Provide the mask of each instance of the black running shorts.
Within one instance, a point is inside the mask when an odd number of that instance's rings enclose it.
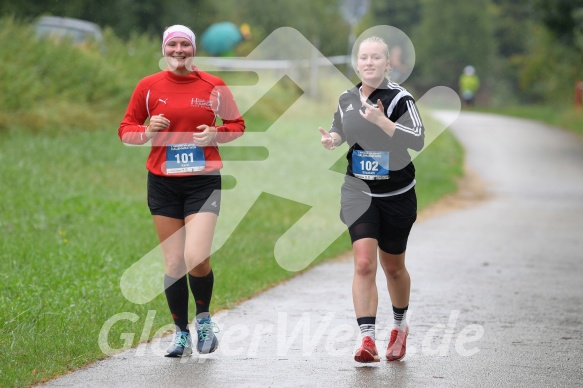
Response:
[[[360,190],[345,184],[342,188],[341,199],[341,211],[340,218],[348,227],[352,243],[363,238],[372,238],[378,241],[379,248],[390,254],[401,254],[406,250],[408,237],[413,224],[417,217],[417,199],[414,187],[401,194],[384,197],[374,197]]]
[[[160,215],[173,218],[183,219],[192,214],[203,212],[210,212],[218,215],[220,210],[221,194],[221,174],[196,175],[184,177],[172,177],[158,176],[148,171],[147,194],[148,192],[148,205],[152,215]]]

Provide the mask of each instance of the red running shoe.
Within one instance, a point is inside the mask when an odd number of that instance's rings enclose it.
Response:
[[[390,339],[386,354],[387,361],[396,361],[401,359],[405,356],[406,350],[406,340],[408,335],[409,329],[408,324],[404,330],[398,328],[394,328],[391,333]]]
[[[357,350],[354,356],[355,361],[362,363],[378,362],[380,361],[374,340],[369,336],[364,336],[361,347]]]

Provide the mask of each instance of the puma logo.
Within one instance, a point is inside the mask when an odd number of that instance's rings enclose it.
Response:
[[[164,99],[166,100],[159,99],[159,101],[165,104],[167,104],[167,102],[168,98]]]

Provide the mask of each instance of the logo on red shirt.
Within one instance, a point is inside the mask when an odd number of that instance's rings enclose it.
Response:
[[[191,101],[191,106],[194,107],[201,108],[205,108],[212,109],[212,101],[199,98],[192,98]]]

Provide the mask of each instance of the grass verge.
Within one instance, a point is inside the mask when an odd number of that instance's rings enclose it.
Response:
[[[498,108],[492,109],[478,108],[479,111],[517,117],[539,121],[568,130],[580,136],[583,136],[583,109],[575,109],[569,105],[563,106],[539,105],[529,105],[527,106],[513,106],[505,108]]]

